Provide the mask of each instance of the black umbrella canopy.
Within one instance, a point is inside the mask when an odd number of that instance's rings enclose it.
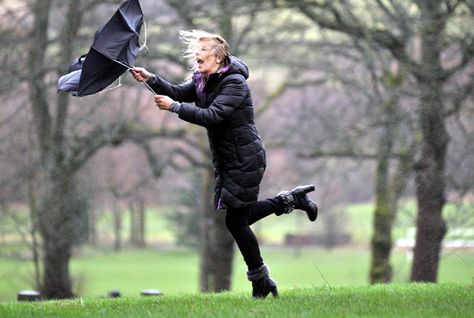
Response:
[[[139,36],[143,21],[143,13],[140,5],[139,0],[126,0],[121,4],[119,8],[108,22],[96,32],[93,44],[83,64],[78,93],[78,96],[82,96],[94,94],[101,91],[112,83],[121,75],[130,68],[134,66],[135,60],[140,50]]]

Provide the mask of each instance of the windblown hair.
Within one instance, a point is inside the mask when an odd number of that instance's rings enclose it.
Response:
[[[209,33],[205,31],[199,30],[194,30],[190,31],[180,31],[180,40],[184,43],[186,47],[183,53],[183,57],[188,60],[190,66],[190,70],[193,72],[197,71],[198,65],[195,59],[197,53],[200,48],[199,41],[212,41],[215,43],[212,47],[211,52],[217,56],[221,61],[222,66],[227,65],[230,61],[230,48],[227,42],[220,35]]]

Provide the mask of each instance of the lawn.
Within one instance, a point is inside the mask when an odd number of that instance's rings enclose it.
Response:
[[[189,294],[154,297],[128,297],[116,299],[92,299],[88,298],[65,301],[52,301],[32,303],[10,303],[0,304],[0,316],[4,318],[17,317],[92,317],[96,318],[107,317],[176,317],[180,318],[191,317],[262,317],[276,318],[283,317],[434,317],[471,317],[474,310],[474,286],[459,284],[394,284],[374,286],[298,288],[281,291],[278,299],[253,300],[244,292],[230,292],[218,294]]]
[[[198,291],[198,256],[196,252],[185,250],[161,250],[152,248],[141,250],[126,250],[117,253],[88,250],[81,255],[73,258],[71,265],[71,270],[74,281],[74,288],[77,295],[88,297],[96,297],[105,296],[110,290],[119,289],[124,296],[135,296],[145,289],[157,289],[168,295],[175,295],[185,293],[194,293]],[[283,290],[295,288],[330,287],[358,285],[367,285],[370,257],[368,250],[340,249],[333,250],[311,249],[277,249],[263,248],[262,253],[272,272],[272,277],[277,281],[279,288]],[[32,266],[31,262],[5,259],[0,259],[0,302],[15,300],[17,290],[31,289]],[[465,284],[474,284],[474,253],[460,252],[445,252],[442,256],[439,275],[440,283],[457,282]],[[246,280],[244,262],[237,252],[235,259],[232,290],[250,293],[250,283]],[[392,261],[395,273],[394,282],[408,282],[410,266],[405,252],[398,251],[394,255]]]
[[[313,223],[307,222],[305,214],[297,212],[281,217],[271,216],[253,227],[264,246],[262,252],[264,258],[272,270],[272,275],[282,289],[362,285],[367,285],[370,256],[367,246],[370,238],[371,226],[372,204],[355,204],[347,207],[345,222],[354,237],[355,248],[340,248],[332,250],[310,248],[298,249],[269,247],[283,242],[286,233],[315,233],[323,228],[323,219]],[[141,250],[126,249],[120,252],[113,252],[108,248],[102,249],[92,248],[85,246],[72,258],[71,267],[75,294],[87,297],[97,297],[106,295],[111,289],[119,289],[125,296],[137,296],[142,289],[153,288],[158,289],[167,294],[194,293],[198,291],[198,256],[195,251],[180,249],[149,248]],[[9,238],[14,234],[12,224],[1,223],[0,228],[2,233],[0,245],[0,302],[15,300],[17,291],[32,288],[33,272],[31,262],[26,260],[27,251],[25,245],[14,244]],[[474,253],[465,251],[443,251],[439,272],[439,281],[443,283],[449,282],[474,283]],[[147,239],[153,247],[157,241],[159,246],[173,242],[173,232],[163,215],[167,212],[150,209],[147,212]],[[393,281],[397,283],[407,282],[411,265],[411,253],[395,250],[392,256],[394,275]],[[396,238],[404,236],[414,220],[414,202],[406,202],[401,207],[394,233]],[[245,276],[245,268],[240,254],[236,252],[232,290],[248,293],[250,288]],[[110,215],[104,213],[99,220],[98,228],[102,240],[110,243],[112,229]],[[463,212],[467,216],[472,215],[472,210],[459,210],[448,204],[445,212],[447,219],[460,220],[459,213]],[[124,213],[124,223],[123,238],[127,237],[128,214]],[[463,223],[468,227],[473,227],[472,220]]]
[[[368,246],[372,231],[373,203],[360,203],[341,206],[328,210],[322,209],[319,220],[313,223],[308,221],[305,213],[300,211],[279,217],[272,216],[252,226],[261,243],[276,245],[284,243],[286,234],[322,234],[325,230],[327,215],[336,213],[337,227],[352,236],[353,244],[361,246]],[[164,206],[158,209],[149,207],[146,211],[146,238],[149,243],[172,244],[175,239],[174,227],[166,217],[177,208]],[[0,256],[5,249],[10,249],[10,243],[19,241],[18,228],[28,228],[28,212],[25,206],[16,206],[10,212],[14,219],[8,217],[0,219]],[[444,206],[443,215],[448,224],[448,231],[446,239],[451,239],[452,230],[463,228],[471,232],[474,227],[474,206],[468,202],[460,206],[449,203]],[[408,231],[415,226],[416,212],[416,203],[412,200],[401,201],[394,227],[393,234],[395,240],[406,236]],[[108,242],[110,246],[114,236],[114,225],[112,219],[112,213],[108,211],[101,211],[96,217],[96,227],[99,242]],[[121,237],[125,240],[129,237],[130,216],[127,211],[122,211],[122,226]],[[453,238],[457,239],[467,239],[474,240],[473,235]],[[2,246],[7,243],[8,247]]]

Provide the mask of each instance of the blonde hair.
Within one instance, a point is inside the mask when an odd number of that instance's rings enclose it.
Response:
[[[219,35],[200,30],[184,31],[184,30],[180,32],[180,40],[184,43],[186,47],[183,53],[183,57],[188,60],[190,66],[190,70],[194,72],[198,70],[198,65],[195,58],[197,53],[200,48],[199,41],[213,41],[214,43],[210,51],[217,56],[221,61],[221,65],[226,66],[229,62],[230,52],[230,48],[227,42]]]

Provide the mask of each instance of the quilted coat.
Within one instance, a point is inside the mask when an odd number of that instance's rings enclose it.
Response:
[[[265,149],[255,126],[253,106],[250,90],[246,81],[249,75],[248,68],[244,62],[232,56],[228,65],[222,68],[220,72],[212,73],[205,83],[200,73],[196,72],[190,81],[178,85],[174,85],[157,76],[148,82],[157,94],[167,95],[174,100],[181,103],[178,113],[180,119],[206,128],[215,169],[215,177],[216,183],[214,200],[216,209],[240,208],[253,203],[257,200],[259,188],[266,166]]]

